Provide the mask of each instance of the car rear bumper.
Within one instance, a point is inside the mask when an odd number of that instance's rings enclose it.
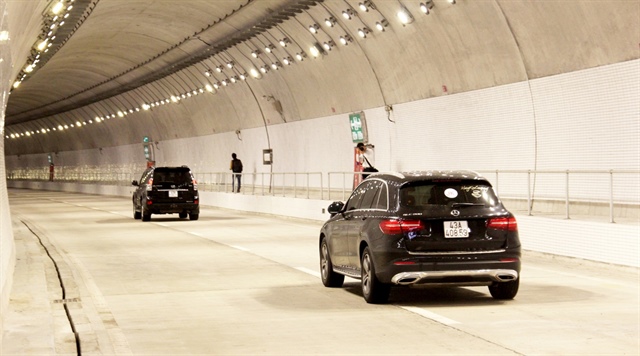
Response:
[[[155,203],[150,206],[148,205],[146,206],[147,211],[153,214],[161,214],[180,213],[184,212],[188,213],[199,214],[199,204],[187,203]]]
[[[516,280],[519,275],[518,271],[511,269],[481,269],[479,270],[465,270],[443,271],[429,271],[407,272],[402,272],[395,275],[391,278],[391,283],[399,285],[425,284],[428,283],[466,283],[489,282],[506,282]]]

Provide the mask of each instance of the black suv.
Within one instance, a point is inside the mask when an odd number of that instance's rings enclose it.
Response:
[[[469,286],[486,285],[494,299],[511,299],[516,296],[519,286],[521,247],[515,218],[502,204],[486,179],[471,171],[427,171],[423,172],[372,174],[356,188],[346,203],[334,202],[327,208],[332,217],[321,228],[319,243],[320,263],[322,282],[326,287],[341,287],[345,276],[360,279],[364,298],[369,303],[387,303],[391,285],[445,284]]]
[[[142,219],[142,221],[150,221],[152,214],[163,214],[178,213],[180,218],[185,218],[189,216],[190,220],[198,220],[199,214],[199,198],[197,184],[190,170],[186,165],[179,167],[149,167],[142,175],[139,182],[135,180],[131,183],[138,188],[134,191],[132,199],[134,219]]]

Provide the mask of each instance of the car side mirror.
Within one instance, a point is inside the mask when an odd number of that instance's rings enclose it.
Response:
[[[133,180],[132,183],[133,186],[138,186],[139,184],[137,180]]]
[[[333,216],[338,213],[340,213],[343,209],[345,205],[345,203],[340,201],[337,201],[330,204],[327,210],[331,215],[332,216]]]

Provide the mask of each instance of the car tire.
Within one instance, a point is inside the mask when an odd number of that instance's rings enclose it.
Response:
[[[136,210],[135,205],[133,208],[133,215],[134,219],[138,220],[141,219],[142,215],[141,212]]]
[[[180,213],[179,214],[179,218],[183,219],[187,218],[188,214],[186,212],[182,212]]]
[[[508,300],[513,299],[516,295],[518,291],[519,287],[519,282],[520,278],[516,279],[517,280],[506,282],[498,282],[493,284],[488,287],[491,295],[494,299],[501,300]]]
[[[146,222],[151,220],[151,213],[144,210],[142,212],[142,221],[144,221]]]
[[[199,216],[199,214],[196,214],[193,213],[189,214],[189,219],[192,220],[198,220]]]
[[[340,274],[333,271],[333,268],[327,242],[324,236],[321,241],[320,248],[320,264],[321,278],[324,286],[334,288],[343,286],[344,278],[345,276]]]
[[[386,303],[388,300],[391,286],[383,283],[378,280],[375,273],[375,268],[369,248],[367,246],[362,253],[361,262],[361,281],[363,297],[367,303],[378,304]]]

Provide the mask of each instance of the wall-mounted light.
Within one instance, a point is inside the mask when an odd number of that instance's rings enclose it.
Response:
[[[414,19],[410,12],[404,7],[403,7],[397,12],[397,16],[400,21],[404,25],[412,23]]]
[[[358,35],[362,38],[366,38],[370,31],[368,28],[364,27],[365,28],[358,29]]]
[[[347,9],[342,12],[342,16],[347,20],[351,20],[355,15],[355,14],[352,9]]]
[[[427,0],[426,2],[422,3],[420,3],[420,10],[425,14],[430,14],[430,10],[434,7],[434,4],[432,0]]]
[[[336,25],[337,23],[336,19],[332,16],[329,16],[331,17],[325,19],[325,23],[327,27],[332,27]]]
[[[309,26],[310,33],[317,34],[320,28],[318,24],[315,23]]]
[[[385,19],[379,20],[381,21],[376,22],[376,29],[381,32],[384,32],[386,27],[388,27],[389,24],[387,20]]]

